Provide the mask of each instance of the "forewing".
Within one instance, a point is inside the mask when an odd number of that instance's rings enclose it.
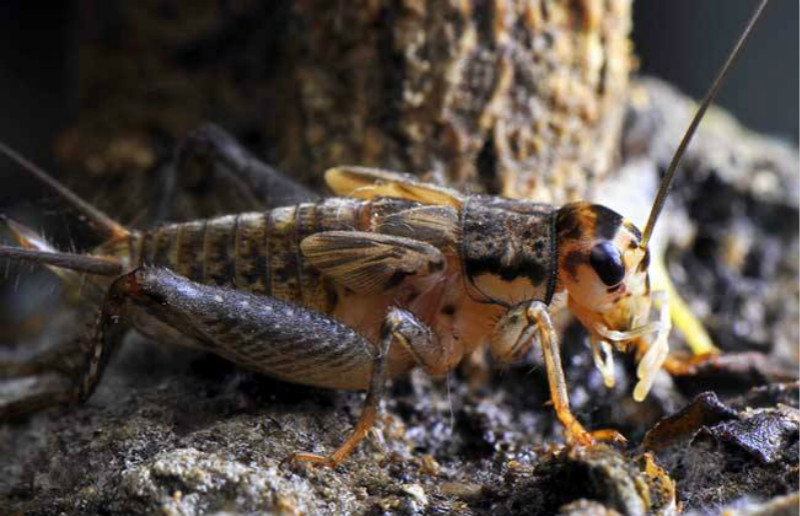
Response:
[[[458,219],[458,212],[450,206],[420,206],[384,216],[377,219],[375,226],[376,233],[386,234],[410,238],[431,244],[440,249],[451,248],[457,244],[459,228]]]
[[[403,237],[363,232],[331,231],[315,234],[303,239],[300,245],[304,257],[325,275],[342,285],[362,294],[378,293],[395,287],[408,277],[415,276],[420,277],[443,271],[445,262],[442,253],[435,247],[427,243]]]

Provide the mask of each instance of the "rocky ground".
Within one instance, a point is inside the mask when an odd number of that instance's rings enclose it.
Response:
[[[473,364],[436,381],[419,372],[393,382],[377,432],[345,464],[333,470],[284,463],[288,454],[299,450],[325,453],[339,444],[359,413],[362,395],[294,386],[244,372],[215,357],[160,347],[132,335],[114,361],[97,393],[84,405],[1,423],[0,427],[0,511],[5,514],[316,514],[613,515],[666,514],[721,514],[724,508],[736,508],[739,514],[797,514],[799,406],[798,401],[798,158],[796,148],[749,133],[719,110],[706,120],[681,172],[661,231],[670,274],[725,356],[678,378],[662,373],[644,404],[630,399],[632,364],[620,357],[617,386],[608,392],[593,366],[583,330],[566,320],[562,350],[575,412],[591,428],[617,427],[630,441],[622,448],[566,449],[549,407],[545,374],[536,357],[499,372]],[[642,224],[656,177],[664,168],[690,114],[691,103],[660,82],[646,81],[635,84],[619,155],[622,166],[616,183],[600,187],[597,194],[645,209],[629,216]],[[0,393],[7,402],[32,380],[6,381]],[[22,343],[3,347],[3,359],[25,354]],[[683,337],[676,332],[671,341],[680,350]]]

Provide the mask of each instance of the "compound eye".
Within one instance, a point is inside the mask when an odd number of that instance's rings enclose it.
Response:
[[[619,251],[615,245],[608,241],[604,241],[595,245],[590,252],[590,264],[605,285],[612,286],[619,284],[625,278],[625,269],[623,261]]]

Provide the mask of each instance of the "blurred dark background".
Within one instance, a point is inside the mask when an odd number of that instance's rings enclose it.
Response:
[[[52,142],[59,132],[70,125],[76,116],[77,80],[77,43],[80,1],[76,0],[56,2],[34,2],[22,0],[4,0],[0,5],[0,137],[52,170]],[[756,0],[647,0],[634,3],[634,43],[641,62],[640,72],[667,79],[695,98],[702,96],[754,7]],[[718,103],[730,110],[746,125],[756,130],[796,141],[798,136],[798,2],[794,0],[773,0],[751,41],[721,92]],[[13,199],[7,183],[0,188],[0,203],[5,204]],[[8,177],[9,166],[4,164],[0,169],[0,180]]]
[[[757,4],[757,0],[645,0],[634,2],[634,23],[633,40],[641,63],[640,72],[668,80],[695,99],[704,96],[714,77]],[[718,96],[717,103],[731,111],[747,126],[758,131],[798,141],[798,44],[798,4],[797,0],[772,0]]]

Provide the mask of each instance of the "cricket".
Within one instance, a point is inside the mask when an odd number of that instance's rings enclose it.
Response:
[[[588,331],[594,362],[608,387],[614,387],[614,353],[632,353],[637,363],[637,381],[632,396],[643,401],[669,356],[670,306],[667,292],[651,288],[649,243],[684,151],[768,0],[762,0],[692,120],[664,176],[643,231],[623,216],[601,205],[579,202],[559,206],[464,192],[422,182],[414,175],[343,165],[326,171],[324,179],[334,196],[283,207],[161,226],[147,231],[131,230],[93,207],[7,145],[0,143],[2,154],[53,190],[87,218],[106,241],[88,254],[60,252],[34,230],[8,218],[2,220],[19,246],[0,246],[0,258],[43,264],[52,270],[66,285],[81,286],[82,295],[98,307],[93,330],[82,338],[85,361],[72,390],[38,394],[0,407],[0,418],[82,401],[91,396],[115,350],[131,328],[159,343],[187,346],[216,354],[243,368],[288,382],[325,388],[366,390],[362,412],[348,438],[328,456],[298,451],[290,460],[334,467],[347,459],[376,423],[386,381],[415,367],[437,376],[446,374],[477,348],[486,346],[499,363],[510,363],[538,347],[542,354],[554,410],[570,445],[585,446],[598,441],[625,441],[615,430],[585,428],[571,412],[558,337],[550,315],[566,307]],[[217,156],[248,156],[232,164],[244,183],[254,169],[268,175],[267,181],[287,191],[306,189],[257,162],[228,135],[211,125],[203,129],[203,142],[218,147]],[[3,375],[10,377],[44,372],[59,366],[40,359],[34,363],[3,364]],[[199,142],[190,135],[180,151],[190,156]]]

